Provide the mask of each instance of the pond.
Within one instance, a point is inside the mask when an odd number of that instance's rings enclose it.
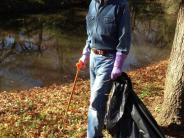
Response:
[[[5,15],[0,17],[0,91],[8,91],[16,89],[23,89],[46,86],[56,83],[65,83],[73,81],[74,76],[76,71],[75,64],[80,57],[82,49],[85,44],[86,35],[85,30],[85,21],[86,9],[73,8],[75,9],[62,11],[55,13],[28,15],[11,16]],[[176,17],[175,15],[153,14],[145,14],[134,11],[132,13],[132,46],[128,57],[124,66],[125,71],[133,70],[164,59],[168,58],[172,44],[175,29]],[[88,78],[88,69],[81,72],[80,76],[84,78]]]

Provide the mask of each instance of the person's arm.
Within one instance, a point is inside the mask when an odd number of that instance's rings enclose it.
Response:
[[[90,52],[91,39],[91,35],[89,29],[88,31],[87,18],[88,15],[86,17],[86,23],[87,37],[86,43],[84,47],[82,52],[82,56],[81,57],[76,65],[78,69],[86,68],[85,67],[85,66],[89,60]],[[88,12],[89,14],[90,8],[92,4],[91,3],[94,1],[91,1],[90,5],[89,6],[89,10]]]
[[[113,69],[111,75],[111,79],[115,80],[117,77],[121,75],[122,71],[122,67],[127,56],[129,52],[131,40],[131,35],[130,20],[130,16],[128,4],[126,4],[122,6],[124,7],[120,7],[117,16],[118,14],[117,20],[118,32],[118,36],[119,42],[116,48],[116,50],[117,50],[114,64]]]
[[[86,44],[83,49],[82,54],[83,55],[89,55],[90,53],[90,45],[91,41],[90,36],[89,34],[88,37],[86,41]]]
[[[81,58],[79,60],[77,64],[76,62],[76,65],[78,69],[82,69],[85,68],[85,67],[89,60],[90,52],[90,46],[91,40],[90,35],[87,30],[88,37],[86,41],[86,44],[83,49]]]
[[[128,55],[130,47],[131,41],[131,31],[130,14],[129,7],[128,3],[123,4],[125,5],[120,6],[120,7],[117,14],[117,20],[118,36],[119,42],[116,48],[116,49],[118,52],[122,52],[123,54]]]

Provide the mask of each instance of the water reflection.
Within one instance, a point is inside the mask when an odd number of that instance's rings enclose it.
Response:
[[[23,89],[38,86],[45,86],[54,83],[60,83],[72,81],[75,73],[75,63],[81,55],[81,51],[84,45],[86,36],[85,31],[85,19],[86,9],[75,9],[73,10],[67,10],[60,13],[45,15],[38,15],[22,16],[10,18],[1,18],[0,27],[0,78],[0,90]],[[175,25],[175,16],[169,17],[161,14],[158,16],[149,16],[145,14],[134,14],[133,20],[132,47],[127,60],[124,66],[125,70],[131,70],[168,57],[173,37]],[[84,77],[88,76],[87,70],[80,73],[83,78]]]
[[[160,60],[168,58],[171,49],[172,43],[174,36],[176,17],[175,15],[170,15],[158,14],[154,15],[146,14],[140,14],[142,15],[137,15],[134,20],[132,35],[132,47],[127,61],[126,62],[125,68],[128,70],[146,65]]]

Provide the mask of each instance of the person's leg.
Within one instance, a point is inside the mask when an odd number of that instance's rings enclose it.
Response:
[[[96,77],[95,72],[95,57],[96,57],[93,52],[92,54],[91,52],[90,57],[90,63],[89,67],[90,77],[90,88],[91,90],[94,83]]]
[[[106,108],[107,101],[108,99],[108,95],[112,87],[112,82],[110,78],[111,73],[113,66],[114,60],[114,56],[104,57],[106,56],[93,55],[93,67],[91,67],[90,74],[92,78],[93,82],[91,82],[91,91],[90,104],[88,114],[88,128],[87,137],[90,138],[101,138],[102,136],[102,131],[104,123],[104,119]]]

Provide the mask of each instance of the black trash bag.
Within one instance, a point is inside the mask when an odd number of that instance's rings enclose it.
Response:
[[[130,79],[127,75],[126,73],[122,73],[121,77],[120,77],[114,82],[113,91],[112,91],[107,110],[106,119],[105,117],[106,127],[107,129],[111,135],[115,138],[165,138],[159,127],[157,123],[151,114],[143,103],[138,97],[135,93],[132,88],[132,84]]]

